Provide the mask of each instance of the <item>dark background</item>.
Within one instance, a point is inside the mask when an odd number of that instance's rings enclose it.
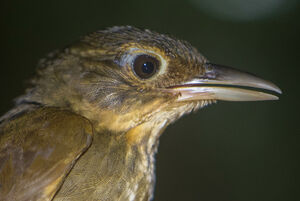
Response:
[[[23,93],[27,81],[34,73],[37,61],[47,53],[70,43],[86,33],[115,25],[132,25],[174,35],[191,43],[212,62],[227,65],[252,72],[277,84],[283,91],[279,101],[238,103],[222,102],[205,108],[194,114],[186,116],[168,128],[162,137],[157,158],[157,181],[154,201],[187,201],[192,200],[215,201],[293,201],[300,200],[299,163],[300,148],[299,109],[299,62],[300,10],[299,1],[294,0],[229,0],[225,1],[219,0],[187,0],[183,1],[173,0],[159,0],[81,1],[68,0],[64,1],[20,1],[13,0],[1,2],[1,23],[0,38],[1,42],[0,79],[1,90],[0,113],[5,113],[13,104],[12,99]]]

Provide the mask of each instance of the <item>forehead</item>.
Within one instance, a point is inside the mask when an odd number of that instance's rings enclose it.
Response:
[[[201,56],[196,49],[187,42],[162,34],[157,33],[149,30],[142,30],[129,26],[123,26],[121,27],[113,27],[102,31],[98,31],[91,34],[83,38],[82,42],[83,41],[88,44],[94,48],[99,48],[107,50],[109,52],[124,50],[132,48],[151,49],[156,52],[160,51],[166,55],[174,58],[180,56],[186,57],[190,57],[195,56],[199,58]]]

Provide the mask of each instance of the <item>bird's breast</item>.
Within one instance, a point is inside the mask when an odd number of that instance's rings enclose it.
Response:
[[[135,128],[129,132],[121,135],[117,135],[107,131],[103,131],[96,133],[91,147],[88,150],[77,162],[66,179],[57,195],[55,196],[54,201],[95,200],[118,200],[122,201],[143,200],[150,200],[153,194],[154,182],[154,164],[155,160],[154,156],[156,151],[156,141],[152,137],[141,132],[141,128]],[[141,140],[146,143],[137,143],[137,140]],[[137,136],[145,136],[142,138]]]

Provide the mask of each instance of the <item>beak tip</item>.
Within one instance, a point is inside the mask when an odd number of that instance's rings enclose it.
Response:
[[[282,91],[279,87],[276,92],[280,94],[282,94]]]
[[[271,83],[270,86],[272,86],[268,89],[275,92],[279,94],[282,94],[282,90],[277,86],[275,84]]]

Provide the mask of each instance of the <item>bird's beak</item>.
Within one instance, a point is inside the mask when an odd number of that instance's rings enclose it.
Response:
[[[273,100],[277,100],[278,97],[267,92],[261,92],[257,90],[260,89],[281,94],[281,90],[274,84],[270,82],[248,73],[243,72],[232,68],[209,63],[204,65],[204,73],[196,76],[191,80],[187,82],[180,85],[170,87],[169,90],[179,94],[178,101],[205,100],[213,100],[236,101],[254,101]]]

